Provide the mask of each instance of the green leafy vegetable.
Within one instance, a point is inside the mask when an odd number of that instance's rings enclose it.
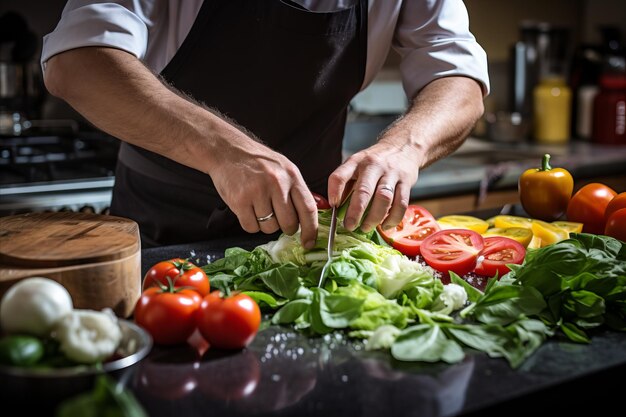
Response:
[[[344,330],[351,337],[367,339],[367,349],[388,349],[397,360],[454,363],[463,359],[466,351],[477,350],[495,358],[503,358],[516,368],[558,330],[563,332],[571,341],[589,342],[588,330],[603,325],[618,330],[626,331],[626,250],[621,242],[611,238],[584,234],[572,234],[570,239],[528,252],[523,265],[511,265],[511,272],[499,278],[491,278],[482,292],[454,273],[450,274],[451,284],[444,285],[432,269],[424,264],[406,257],[385,243],[376,240],[377,232],[352,232],[338,226],[335,249],[324,288],[317,288],[321,268],[327,259],[326,246],[330,221],[330,211],[320,211],[318,239],[314,249],[306,250],[301,246],[299,233],[289,236],[283,234],[276,240],[247,251],[240,248],[229,248],[223,258],[204,267],[215,288],[244,291],[271,313],[271,324],[290,325],[313,336]]]

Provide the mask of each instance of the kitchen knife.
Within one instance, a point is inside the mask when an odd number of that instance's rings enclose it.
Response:
[[[319,289],[323,286],[328,267],[332,261],[334,250],[334,244],[337,225],[337,207],[333,205],[332,211],[330,227],[327,246],[327,252],[328,258],[325,264],[322,269],[319,280],[318,287]]]

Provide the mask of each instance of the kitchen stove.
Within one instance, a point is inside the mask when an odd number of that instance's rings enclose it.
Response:
[[[75,123],[42,123],[40,128],[34,120],[33,126],[21,135],[8,135],[0,136],[0,216],[30,212],[53,211],[76,211],[100,213],[108,213],[111,197],[119,140],[99,131],[89,130],[79,130]]]

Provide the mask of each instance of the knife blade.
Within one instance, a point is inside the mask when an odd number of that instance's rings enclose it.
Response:
[[[327,252],[328,258],[326,262],[321,271],[318,286],[319,289],[323,286],[328,267],[332,261],[334,250],[334,244],[337,225],[337,207],[333,205],[332,210],[330,227],[327,246]]]

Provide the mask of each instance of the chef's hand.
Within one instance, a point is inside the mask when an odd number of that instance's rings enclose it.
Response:
[[[352,188],[352,196],[344,221],[344,227],[350,230],[356,229],[359,225],[359,219],[363,220],[360,227],[362,231],[367,232],[375,228],[379,223],[384,228],[394,227],[401,221],[409,202],[411,188],[418,178],[419,167],[417,151],[408,147],[402,147],[385,141],[380,141],[374,145],[351,156],[330,175],[328,185],[329,201],[331,205],[339,205],[342,197]],[[365,211],[371,202],[370,208],[364,218]]]
[[[315,245],[318,224],[316,202],[296,165],[283,155],[272,150],[259,142],[248,137],[240,130],[231,130],[228,134],[233,136],[231,140],[224,141],[226,147],[220,151],[220,162],[210,170],[210,174],[218,192],[227,205],[236,215],[243,229],[250,233],[262,232],[270,234],[280,230],[289,235],[293,235],[300,226],[302,245],[309,250]]]

